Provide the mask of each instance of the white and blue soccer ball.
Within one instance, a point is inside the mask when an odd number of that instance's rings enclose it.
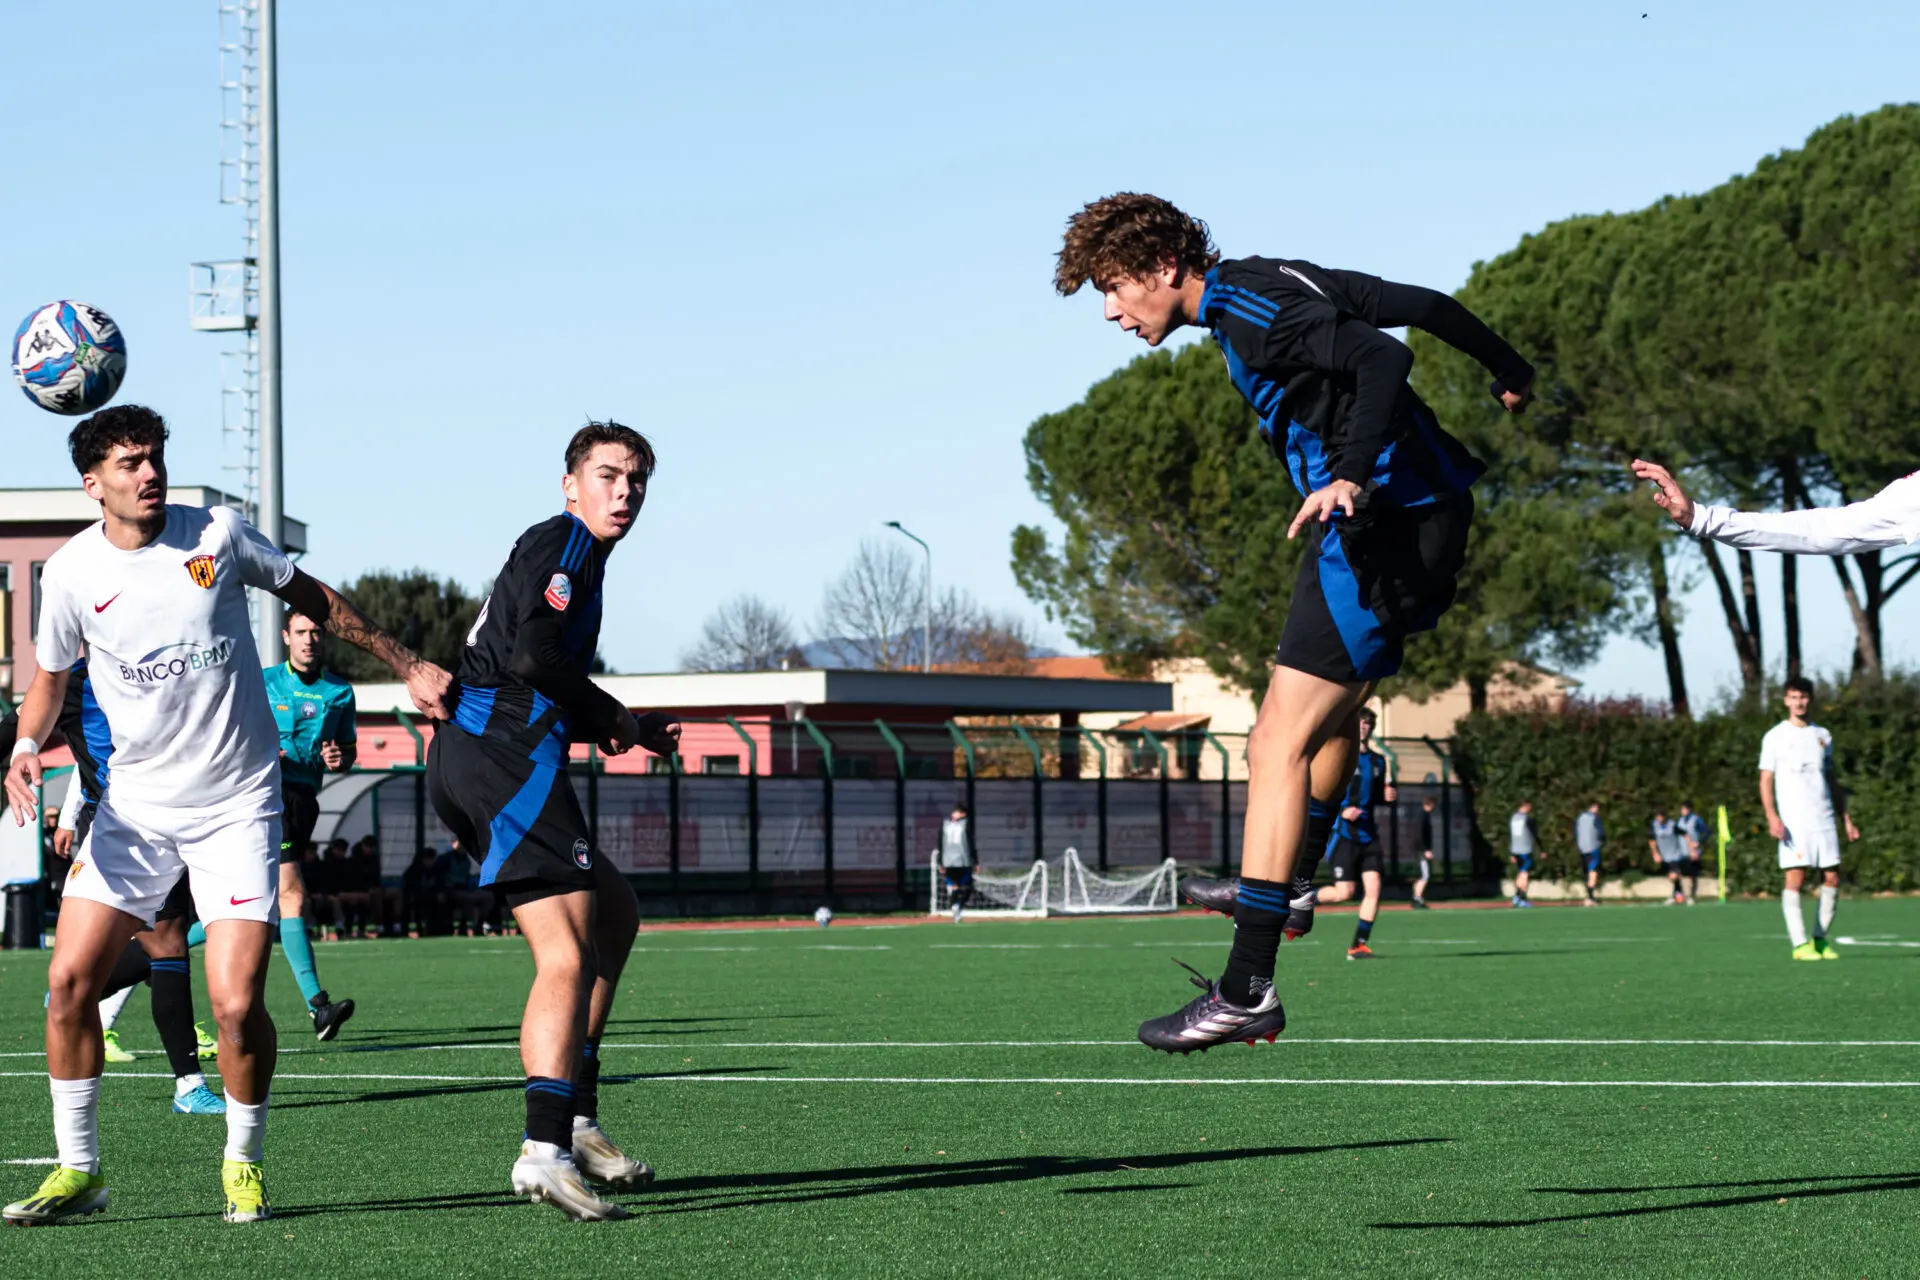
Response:
[[[833,914],[829,907],[823,905],[818,908],[814,914],[814,918],[818,926],[824,928],[829,926],[833,919]]]
[[[127,366],[127,345],[119,326],[103,311],[78,301],[59,301],[37,308],[17,328],[12,348],[12,372],[27,397],[44,410],[66,415],[87,414],[105,405],[120,388]]]

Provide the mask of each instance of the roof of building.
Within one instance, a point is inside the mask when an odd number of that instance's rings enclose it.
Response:
[[[16,524],[72,524],[82,527],[101,519],[99,504],[78,487],[48,489],[0,489],[0,534],[4,534],[6,526]],[[191,485],[170,485],[167,493],[170,503],[200,507],[225,506],[245,512],[244,500],[212,487]],[[307,550],[307,528],[304,522],[288,517],[283,524],[284,544],[288,552],[303,553]]]
[[[1142,715],[1114,726],[1116,732],[1135,731],[1145,731],[1157,734],[1173,733],[1196,728],[1204,728],[1211,722],[1211,715],[1206,713],[1165,712]]]

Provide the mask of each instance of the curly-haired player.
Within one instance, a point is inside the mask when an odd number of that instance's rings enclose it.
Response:
[[[1485,468],[1441,427],[1407,382],[1412,353],[1382,330],[1411,324],[1478,359],[1495,378],[1494,393],[1509,412],[1523,410],[1534,371],[1514,350],[1455,300],[1436,291],[1284,258],[1221,259],[1204,224],[1155,195],[1121,193],[1091,203],[1070,218],[1054,276],[1057,291],[1068,296],[1090,282],[1104,295],[1105,317],[1155,347],[1185,325],[1207,328],[1225,358],[1229,375],[1259,416],[1261,431],[1305,498],[1288,531],[1313,540],[1299,572],[1267,691],[1249,742],[1250,783],[1234,942],[1226,971],[1217,982],[1195,978],[1205,993],[1177,1012],[1142,1024],[1139,1038],[1153,1048],[1182,1052],[1235,1040],[1272,1039],[1286,1024],[1272,978],[1281,936],[1311,927],[1313,852],[1325,849],[1359,749],[1355,713],[1377,681],[1399,669],[1405,635],[1432,628],[1453,599],[1473,509],[1470,487]]]

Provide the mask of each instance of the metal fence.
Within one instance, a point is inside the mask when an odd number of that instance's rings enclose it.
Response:
[[[987,866],[1025,865],[1073,846],[1088,867],[1152,866],[1170,857],[1189,867],[1232,875],[1239,865],[1246,790],[1243,735],[1151,734],[1019,726],[773,723],[739,725],[743,771],[690,772],[681,758],[650,760],[657,773],[608,773],[598,758],[574,764],[571,778],[602,855],[635,880],[643,895],[663,896],[687,912],[785,909],[795,899],[874,907],[911,904],[924,892],[924,867],[955,804],[966,805],[977,860]],[[421,845],[444,849],[451,839],[428,805],[421,769],[347,774],[324,790],[318,839],[378,834],[386,874],[398,877]],[[1436,871],[1443,884],[1469,875],[1470,813],[1451,780],[1443,744],[1424,743],[1432,769],[1400,781],[1397,801],[1376,811],[1391,881],[1413,878],[1423,800],[1433,795]],[[1386,743],[1403,775],[1420,764]]]

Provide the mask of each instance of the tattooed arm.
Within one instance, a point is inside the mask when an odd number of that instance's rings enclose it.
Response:
[[[365,616],[359,609],[330,586],[297,569],[289,580],[274,593],[296,611],[320,623],[329,634],[363,649],[388,665],[406,686],[419,712],[434,720],[447,720],[451,715],[453,678],[445,670],[419,657]]]

